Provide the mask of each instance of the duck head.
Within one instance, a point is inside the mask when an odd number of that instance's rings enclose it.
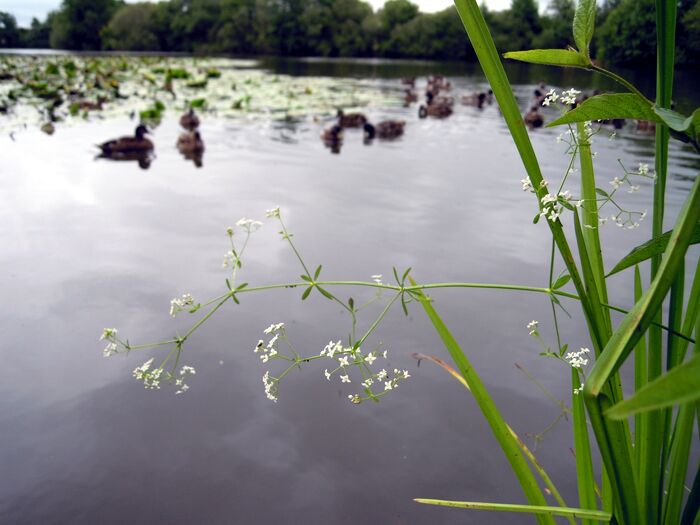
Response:
[[[426,118],[428,114],[426,106],[422,105],[419,108],[419,114],[418,112],[419,118]]]
[[[376,130],[374,126],[370,123],[365,123],[363,127],[365,139],[370,140],[374,139],[376,135]]]
[[[136,129],[135,132],[135,137],[140,140],[141,140],[145,137],[143,136],[149,133],[148,129],[145,125],[141,124],[139,124]]]

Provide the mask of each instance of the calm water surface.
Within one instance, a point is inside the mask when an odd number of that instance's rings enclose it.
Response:
[[[168,523],[440,524],[457,523],[524,523],[524,517],[422,507],[410,501],[415,497],[522,503],[523,497],[472,398],[446,373],[426,361],[417,367],[412,352],[447,356],[421,310],[413,306],[407,319],[395,308],[371,340],[390,349],[389,368],[407,368],[413,377],[379,404],[351,405],[345,397],[353,390],[327,383],[319,366],[309,366],[283,380],[277,405],[265,399],[261,377],[265,370],[251,350],[270,322],[284,321],[294,344],[312,354],[348,332],[349,320],[335,304],[315,295],[301,304],[299,289],[244,295],[240,306],[228,305],[191,339],[183,359],[198,370],[186,395],[174,397],[172,388],[146,392],[131,376],[131,370],[157,351],[104,359],[98,338],[104,326],[115,326],[134,343],[167,338],[189,326],[187,317],[169,318],[169,299],[186,291],[203,300],[225,290],[220,256],[228,249],[225,228],[241,217],[263,218],[265,209],[279,204],[302,254],[313,267],[322,262],[326,279],[368,280],[370,275],[411,266],[418,281],[465,281],[546,285],[550,244],[547,227],[531,223],[537,204],[519,188],[524,174],[496,104],[483,110],[461,106],[448,121],[419,120],[414,107],[366,107],[371,119],[402,118],[409,122],[403,139],[363,146],[361,133],[349,130],[339,156],[330,153],[317,137],[327,120],[257,123],[204,117],[201,130],[207,148],[201,170],[182,158],[173,147],[179,132],[176,115],[169,113],[154,133],[157,157],[147,171],[134,164],[94,160],[94,144],[132,130],[128,117],[59,128],[51,138],[33,129],[0,139],[2,208],[0,283],[7,311],[1,324],[0,415],[0,522],[5,523]],[[436,306],[488,385],[508,421],[523,437],[541,433],[561,412],[514,364],[522,365],[558,398],[568,399],[569,373],[559,362],[542,360],[524,325],[538,318],[546,341],[554,342],[548,302],[544,296],[481,290],[446,290],[433,293]],[[444,71],[459,94],[485,88],[485,79],[474,66],[371,62],[267,61],[260,66],[285,74],[370,78],[372,86],[396,91],[400,75]],[[251,285],[298,280],[300,268],[270,222],[251,241],[241,277]],[[627,128],[612,142],[601,134],[594,143],[602,182],[620,174],[616,158],[633,169],[640,162],[653,163],[653,139]],[[563,419],[539,441],[536,452],[571,505],[577,502],[569,423]],[[509,71],[524,109],[534,84],[542,80],[555,87],[609,88],[603,81],[576,74],[519,68]],[[668,214],[674,217],[700,167],[692,152],[674,143],[668,194]],[[567,158],[554,130],[536,130],[531,136],[548,180],[559,181]],[[649,236],[649,223],[635,231],[603,228],[607,267]],[[572,347],[590,346],[574,303],[567,305],[574,318],[562,320],[566,340]],[[611,279],[611,301],[630,306],[628,274]],[[643,181],[641,191],[622,198],[631,209],[651,209],[651,186]],[[692,106],[692,84],[681,80],[679,105]],[[361,302],[372,297],[371,291],[337,290]],[[360,318],[366,328],[377,312],[377,306]]]

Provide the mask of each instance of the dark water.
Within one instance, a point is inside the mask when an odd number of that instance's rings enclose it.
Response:
[[[299,289],[244,295],[240,306],[228,305],[190,340],[182,361],[198,369],[185,396],[173,396],[173,388],[146,392],[131,376],[131,370],[158,351],[103,358],[98,337],[105,326],[116,326],[135,343],[166,338],[189,326],[187,317],[169,318],[169,299],[188,291],[200,300],[225,291],[221,256],[227,249],[225,228],[243,216],[262,219],[266,208],[280,205],[300,250],[313,267],[322,262],[326,279],[368,280],[370,275],[411,266],[418,281],[461,281],[546,285],[550,244],[546,226],[531,224],[537,203],[519,188],[524,174],[496,105],[480,110],[461,106],[448,121],[418,120],[415,109],[368,107],[371,118],[406,118],[407,135],[395,142],[363,145],[359,132],[348,131],[340,155],[332,155],[317,137],[325,122],[254,122],[205,118],[202,126],[207,148],[201,170],[181,158],[173,146],[179,132],[175,116],[170,114],[154,134],[157,157],[147,172],[133,164],[94,160],[94,144],[133,128],[128,118],[63,127],[52,138],[33,130],[0,139],[2,208],[0,285],[5,299],[0,395],[0,521],[4,523],[334,523],[353,524],[524,523],[527,518],[424,507],[410,501],[415,497],[523,503],[521,492],[471,396],[444,371],[425,361],[417,368],[412,352],[448,357],[421,310],[413,306],[407,319],[394,308],[370,342],[383,342],[390,351],[389,368],[407,368],[413,377],[379,404],[351,405],[346,398],[350,390],[324,380],[322,369],[312,364],[283,380],[277,405],[265,399],[261,378],[265,368],[251,350],[270,322],[284,321],[295,345],[311,354],[348,333],[349,318],[319,294],[301,304]],[[434,292],[435,304],[478,370],[510,424],[524,437],[542,432],[561,412],[514,364],[519,363],[560,399],[569,399],[569,371],[558,362],[542,360],[524,325],[538,318],[545,340],[555,343],[546,297],[485,289]],[[265,62],[278,73],[370,77],[376,86],[395,89],[398,76],[445,70],[459,94],[486,86],[477,68],[427,63]],[[253,285],[297,280],[300,269],[270,222],[251,240],[241,278]],[[540,442],[536,452],[569,504],[577,506],[569,423],[562,419]],[[601,134],[595,143],[600,181],[619,175],[616,158],[633,168],[639,162],[653,163],[653,139],[627,128],[612,142]],[[667,210],[674,217],[700,165],[691,151],[673,143]],[[584,75],[515,68],[510,73],[524,108],[534,83],[544,80],[555,87],[605,87]],[[531,134],[547,180],[559,181],[567,158],[554,130],[538,130]],[[649,222],[635,231],[604,227],[607,268],[649,235]],[[572,348],[591,346],[574,304],[566,304],[574,318],[561,317],[564,339]],[[629,274],[610,279],[612,302],[630,306]],[[622,197],[630,209],[651,209],[652,187],[643,182],[640,192]],[[349,289],[337,291],[362,303],[373,292]],[[378,310],[374,307],[361,316],[361,327],[368,327]],[[692,83],[678,89],[692,94]]]

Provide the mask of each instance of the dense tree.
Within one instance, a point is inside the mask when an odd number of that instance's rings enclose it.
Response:
[[[50,36],[52,23],[55,12],[49,14],[44,22],[39,21],[37,18],[33,18],[29,28],[23,30],[22,39],[22,47],[38,49],[50,47]]]
[[[101,33],[103,49],[134,51],[140,50],[155,51],[161,50],[155,29],[154,15],[157,9],[156,5],[151,3],[136,3],[125,5],[119,8]]]
[[[540,34],[534,37],[533,43],[533,47],[538,48],[564,48],[569,45],[573,45],[572,26],[572,22],[575,11],[576,5],[574,0],[551,0],[547,10],[550,15],[540,19],[542,30]]]
[[[63,0],[62,6],[53,19],[50,38],[52,48],[58,48],[76,50],[101,50],[100,30],[106,26],[114,13],[121,4],[120,0]]]
[[[15,17],[9,13],[0,11],[0,48],[11,48],[20,46],[20,32]]]
[[[655,4],[654,0],[622,0],[616,7],[611,10],[597,34],[596,41],[599,52],[599,58],[606,62],[624,66],[640,66],[654,59],[656,48],[656,31]]]

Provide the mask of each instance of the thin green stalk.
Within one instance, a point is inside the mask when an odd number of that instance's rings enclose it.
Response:
[[[485,386],[457,342],[433,307],[429,299],[419,291],[416,295],[457,367],[467,382],[480,409],[511,466],[530,504],[540,506],[546,506],[546,500],[532,471],[517,442],[509,431],[507,425]],[[550,516],[540,514],[537,518],[540,524],[555,525],[555,520]],[[409,276],[410,283],[415,286],[415,281]]]
[[[635,456],[638,475],[640,477],[642,470],[642,462],[646,455],[646,440],[649,435],[647,427],[648,423],[648,412],[646,412],[635,415]],[[647,370],[646,337],[641,337],[635,348],[634,362],[635,366],[635,392],[647,384]],[[641,275],[638,266],[635,266],[634,279],[634,293],[635,303],[640,299],[643,293]],[[638,476],[638,481],[641,487],[641,480]]]
[[[474,502],[452,501],[421,498],[416,498],[414,501],[425,504],[477,510],[497,511],[546,515],[550,517],[555,516],[563,516],[582,519],[591,519],[609,522],[611,518],[611,514],[601,511],[594,511],[586,509],[525,505]]]
[[[597,506],[596,502],[595,485],[591,450],[588,431],[587,421],[583,397],[580,392],[581,386],[578,369],[571,368],[572,386],[575,392],[572,396],[574,444],[576,464],[577,483],[580,507],[587,509],[595,510]],[[592,520],[584,520],[582,525],[594,525]]]

